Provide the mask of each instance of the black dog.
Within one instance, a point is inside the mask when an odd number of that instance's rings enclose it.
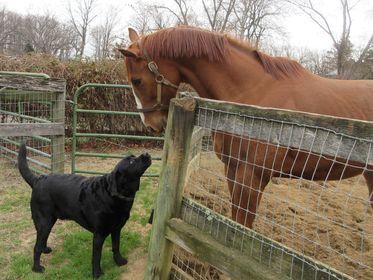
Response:
[[[129,156],[121,160],[111,173],[101,176],[93,177],[65,174],[55,174],[36,176],[31,172],[28,166],[26,156],[26,147],[23,143],[20,148],[18,159],[18,167],[22,176],[32,189],[31,206],[32,216],[37,233],[37,240],[34,248],[33,271],[38,272],[44,272],[44,267],[40,265],[40,259],[41,253],[51,253],[51,248],[47,247],[47,240],[51,230],[57,219],[65,219],[74,220],[83,227],[93,233],[93,248],[92,261],[93,277],[98,278],[102,273],[100,265],[102,246],[107,236],[111,233],[113,257],[116,264],[120,266],[128,262],[119,252],[120,232],[129,217],[135,195],[139,188],[141,176],[151,164],[151,156],[143,153],[140,157]]]

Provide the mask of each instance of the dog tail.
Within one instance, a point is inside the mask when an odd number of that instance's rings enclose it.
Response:
[[[28,165],[27,160],[26,154],[27,154],[26,146],[23,142],[20,147],[19,153],[18,156],[18,168],[20,172],[21,175],[24,179],[31,187],[31,189],[34,185],[34,184],[38,177],[33,174],[30,169]]]

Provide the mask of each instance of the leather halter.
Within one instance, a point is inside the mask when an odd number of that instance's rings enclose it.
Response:
[[[174,84],[164,77],[159,71],[158,65],[151,59],[147,52],[145,48],[142,49],[144,56],[147,61],[147,64],[148,68],[155,78],[155,82],[157,83],[157,101],[152,107],[142,108],[137,108],[136,107],[137,111],[147,113],[147,112],[160,111],[168,110],[169,106],[162,103],[162,85],[168,86],[173,88],[178,89],[178,86]]]

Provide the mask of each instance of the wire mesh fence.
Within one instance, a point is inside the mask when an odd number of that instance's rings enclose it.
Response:
[[[209,131],[211,136],[203,138],[198,156],[193,161],[185,189],[186,196],[218,213],[231,218],[239,223],[253,228],[258,232],[307,256],[311,257],[355,278],[368,279],[373,278],[373,253],[371,249],[373,242],[373,223],[371,199],[373,185],[372,140],[338,133],[338,127],[334,130],[317,126],[303,125],[296,120],[292,122],[240,114],[227,111],[200,107],[197,113],[196,125]],[[233,246],[240,250],[247,250],[244,246],[245,234],[236,229]],[[255,256],[260,261],[271,262],[271,256],[261,260],[261,251]],[[188,213],[184,213],[183,219],[188,219]]]
[[[15,164],[19,148],[21,141],[27,145],[29,163],[32,170],[37,173],[42,174],[53,172],[63,172],[64,158],[64,142],[65,82],[61,80],[50,79],[46,77],[36,77],[21,75],[0,75],[0,162],[4,170],[6,166]]]
[[[241,274],[231,270],[241,269],[240,259],[250,260],[245,265],[256,264],[247,269],[265,279],[373,279],[373,227],[372,204],[373,180],[373,123],[294,112],[215,102],[198,99],[195,114],[195,125],[188,156],[189,162],[186,173],[180,219],[194,228],[185,228],[191,235],[182,237],[176,220],[172,219],[167,224],[166,238],[195,254],[189,255],[179,249],[174,250],[172,275],[178,275],[176,279],[227,279],[227,274],[236,279],[243,279]],[[227,257],[225,265],[218,262],[217,249],[211,250],[207,246],[204,251],[197,250],[202,244],[187,243],[197,228],[200,235],[206,234],[224,246],[224,250],[231,250],[231,256],[237,254],[241,257]],[[230,267],[227,260],[238,262]],[[195,137],[197,131],[204,131],[199,137]],[[211,258],[211,251],[216,255]]]

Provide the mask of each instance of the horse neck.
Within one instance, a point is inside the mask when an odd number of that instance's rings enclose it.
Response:
[[[203,58],[188,59],[179,63],[179,68],[182,78],[182,82],[188,83],[193,86],[201,97],[219,100],[233,101],[251,104],[257,104],[262,97],[263,99],[263,94],[260,90],[262,86],[267,86],[274,81],[273,77],[266,73],[261,65],[254,57],[251,51],[232,46],[229,52],[228,58],[223,62],[218,62],[212,63]]]

